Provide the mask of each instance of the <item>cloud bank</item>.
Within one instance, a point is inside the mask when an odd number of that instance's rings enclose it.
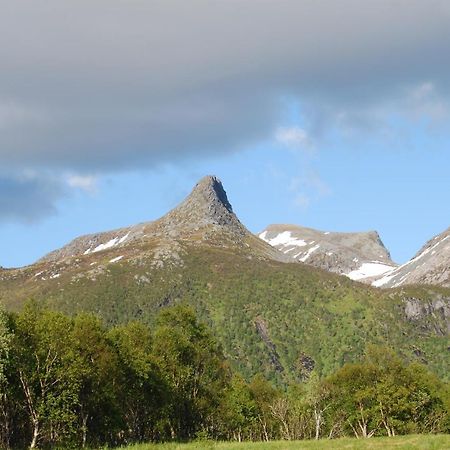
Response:
[[[32,0],[0,0],[0,157],[3,179],[15,180],[18,188],[8,187],[9,194],[1,197],[20,199],[23,194],[23,173],[27,170],[43,173],[65,171],[84,177],[114,171],[129,170],[237,151],[249,144],[272,136],[279,127],[285,98],[294,98],[300,103],[308,123],[308,136],[320,135],[329,127],[365,127],[382,120],[386,112],[399,111],[447,118],[450,87],[450,66],[447,61],[450,38],[450,6],[446,0],[344,0],[337,2],[322,0],[190,0],[132,0]],[[54,196],[42,192],[42,211],[50,211]],[[0,219],[12,215],[0,211]]]
[[[19,221],[25,223],[32,223],[49,215],[56,213],[55,203],[62,197],[67,194],[63,184],[59,180],[49,176],[30,174],[8,176],[0,175],[0,219],[4,221]]]

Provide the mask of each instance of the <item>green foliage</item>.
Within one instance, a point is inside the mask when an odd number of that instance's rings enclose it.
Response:
[[[366,357],[362,362],[345,365],[328,379],[330,390],[329,400],[332,406],[329,416],[329,421],[343,430],[354,433],[355,437],[366,437],[383,434],[391,436],[416,432],[432,433],[448,431],[446,420],[448,413],[445,403],[446,392],[443,384],[418,364],[406,365],[388,348],[380,347],[369,347]]]
[[[1,327],[3,347],[3,377],[0,407],[2,422],[0,438],[3,447],[77,447],[126,444],[134,442],[180,440],[200,440],[204,445],[210,439],[260,441],[304,439],[347,436],[368,437],[372,435],[449,432],[449,389],[422,365],[405,363],[387,348],[370,346],[361,362],[347,364],[324,380],[313,370],[307,381],[293,382],[285,389],[277,388],[260,373],[249,382],[237,373],[233,374],[217,342],[206,325],[198,320],[192,308],[182,305],[163,309],[151,327],[135,321],[108,329],[97,317],[85,313],[72,317],[43,308],[35,302],[29,302],[19,314],[2,317]]]
[[[8,365],[9,357],[10,346],[12,338],[12,333],[9,327],[8,318],[4,311],[2,306],[0,304],[0,386],[2,386],[5,381],[5,373],[7,365]]]
[[[73,338],[74,351],[77,356],[77,365],[76,370],[79,380],[77,416],[78,437],[84,447],[90,436],[90,443],[98,443],[113,440],[112,436],[115,430],[119,429],[121,424],[120,402],[117,396],[117,386],[124,380],[121,376],[122,369],[119,363],[119,356],[108,338],[105,328],[97,317],[84,313],[77,316],[73,319],[72,339]]]
[[[8,318],[0,304],[0,448],[5,448],[9,446],[9,430],[11,419],[8,409],[9,398],[12,394],[11,390],[8,384],[7,374],[11,364],[11,344],[13,337]]]
[[[23,408],[27,411],[28,425],[32,430],[32,436],[30,447],[36,447],[41,439],[51,442],[64,442],[71,439],[75,431],[77,399],[77,394],[79,387],[78,365],[77,356],[73,350],[72,329],[72,320],[60,313],[40,309],[36,303],[29,303],[15,319],[14,341],[13,346],[16,372],[22,396]]]
[[[150,329],[142,323],[136,322],[130,322],[129,324],[113,328],[108,334],[117,354],[120,373],[118,382],[121,387],[118,397],[118,401],[122,410],[123,430],[123,438],[127,441],[134,441],[157,440],[164,436],[164,430],[161,430],[161,422],[165,420],[170,403],[169,402],[170,392],[160,368],[157,364],[155,355],[153,351],[153,336]]]
[[[430,313],[433,300],[450,297],[450,291],[443,288],[409,287],[384,292],[301,264],[285,264],[249,256],[249,252],[180,242],[183,264],[154,266],[151,244],[136,261],[86,267],[90,257],[78,259],[56,279],[40,281],[26,268],[1,282],[0,297],[15,314],[0,314],[0,447],[70,447],[116,445],[147,441],[200,440],[204,449],[211,439],[268,441],[282,438],[286,440],[349,436],[361,437],[415,433],[450,432],[448,325],[445,315]],[[412,318],[405,315],[405,306],[410,298],[424,313]],[[21,309],[23,300],[29,296],[37,299]]]
[[[169,309],[163,310],[158,318],[154,334],[154,345],[153,352],[159,366],[164,374],[164,378],[172,394],[168,425],[172,433],[182,438],[192,438],[199,431],[198,424],[203,424],[208,427],[213,427],[213,421],[207,423],[221,400],[222,393],[227,384],[229,376],[228,368],[221,350],[204,324],[198,323],[194,312],[191,308],[180,305]]]
[[[106,266],[94,276],[86,275],[86,269],[78,275],[65,278],[64,270],[58,279],[40,283],[34,282],[0,285],[0,296],[9,307],[19,308],[21,299],[31,295],[51,308],[73,315],[85,311],[99,315],[108,327],[139,320],[152,327],[160,310],[181,303],[190,305],[201,321],[209,326],[232,367],[249,380],[258,373],[280,386],[306,379],[312,368],[322,377],[330,374],[348,362],[357,361],[363,356],[367,343],[391,346],[402,358],[426,363],[431,370],[441,377],[448,379],[450,360],[445,332],[447,325],[440,314],[426,314],[412,322],[405,316],[405,301],[411,297],[423,302],[425,311],[436,296],[450,298],[450,291],[438,288],[413,287],[392,291],[384,291],[353,282],[343,277],[299,264],[286,264],[254,258],[250,259],[237,251],[203,246],[185,246],[182,253],[184,265],[152,267],[152,259],[143,255],[139,263],[120,263]],[[257,323],[265,325],[266,335],[257,327]]]
[[[221,351],[205,325],[199,323],[192,309],[181,307],[165,310],[154,330],[140,322],[134,322],[108,329],[94,316],[84,313],[71,318],[60,313],[41,308],[36,302],[29,302],[20,313],[10,318],[3,316],[2,329],[5,346],[3,362],[4,372],[0,410],[4,418],[0,436],[3,446],[40,447],[101,445],[135,442],[193,438],[196,433],[215,428],[220,405],[229,381],[230,373]],[[12,323],[13,334],[9,331],[8,322]]]
[[[228,440],[232,439],[240,441],[250,439],[257,420],[257,405],[246,382],[240,376],[234,376],[222,403],[220,412],[221,420],[219,428],[221,437]]]

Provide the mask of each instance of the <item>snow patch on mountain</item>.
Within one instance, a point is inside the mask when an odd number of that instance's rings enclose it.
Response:
[[[373,281],[372,285],[376,287],[397,287],[408,284],[440,284],[444,286],[450,286],[450,229],[447,229],[445,232],[429,240],[425,245],[411,260],[389,272],[387,272],[381,277]]]
[[[287,247],[288,246],[305,246],[307,245],[306,241],[302,239],[298,239],[292,236],[292,233],[289,231],[283,232],[279,234],[275,237],[271,239],[266,239],[267,231],[265,231],[258,236],[267,242],[274,247],[281,246]]]
[[[354,270],[347,274],[344,274],[353,280],[361,280],[366,278],[379,276],[388,272],[392,272],[395,267],[381,263],[377,261],[368,263],[364,263],[356,270]]]
[[[125,242],[128,238],[130,233],[128,232],[127,234],[122,237],[116,237],[104,243],[98,245],[93,249],[89,248],[84,252],[85,256],[87,254],[94,253],[112,248]]]
[[[325,231],[325,232],[293,225],[272,225],[258,235],[259,237],[285,254],[290,256],[296,260],[305,263],[333,272],[345,275],[352,279],[367,282],[371,282],[374,278],[394,270],[397,266],[392,261],[388,252],[376,232],[345,233]]]
[[[305,255],[300,258],[300,261],[305,262],[311,255],[314,252],[320,248],[320,245],[316,245],[313,247],[309,248]],[[314,242],[313,240],[312,244]]]

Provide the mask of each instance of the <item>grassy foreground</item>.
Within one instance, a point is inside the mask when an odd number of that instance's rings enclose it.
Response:
[[[183,444],[172,443],[160,444],[144,444],[127,447],[127,450],[260,450],[294,450],[303,449],[307,450],[348,449],[386,449],[407,450],[411,449],[436,450],[450,449],[450,435],[409,435],[390,438],[384,437],[380,438],[362,439],[347,438],[343,439],[312,441],[276,441],[267,443],[259,442],[247,442],[243,443],[231,442],[210,442],[206,441]]]

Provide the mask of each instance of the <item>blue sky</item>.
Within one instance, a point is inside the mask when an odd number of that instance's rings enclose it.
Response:
[[[406,262],[426,241],[449,226],[448,206],[450,154],[450,67],[446,61],[450,40],[450,8],[445,0],[407,2],[343,0],[338,6],[326,1],[192,1],[187,11],[183,2],[98,0],[59,1],[11,2],[1,0],[0,37],[5,44],[0,51],[0,265],[6,267],[26,265],[77,236],[158,218],[184,198],[202,175],[215,174],[221,178],[236,213],[250,230],[257,233],[270,223],[291,223],[331,231],[377,230],[396,262]]]
[[[115,228],[158,218],[183,199],[199,178],[206,174],[217,174],[222,180],[235,211],[246,226],[255,233],[272,223],[292,223],[324,230],[341,231],[354,231],[377,230],[395,261],[404,263],[431,237],[448,227],[448,195],[450,188],[448,173],[449,155],[445,148],[429,145],[425,148],[406,145],[393,151],[389,148],[379,148],[377,142],[364,148],[337,143],[323,150],[292,150],[274,139],[231,155],[192,161],[184,165],[171,164],[157,169],[99,177],[93,190],[79,189],[58,202],[57,211],[49,217],[32,224],[11,223],[1,226],[3,266],[18,266],[32,262],[47,252],[64,244],[78,235]],[[421,141],[418,135],[413,142]]]

